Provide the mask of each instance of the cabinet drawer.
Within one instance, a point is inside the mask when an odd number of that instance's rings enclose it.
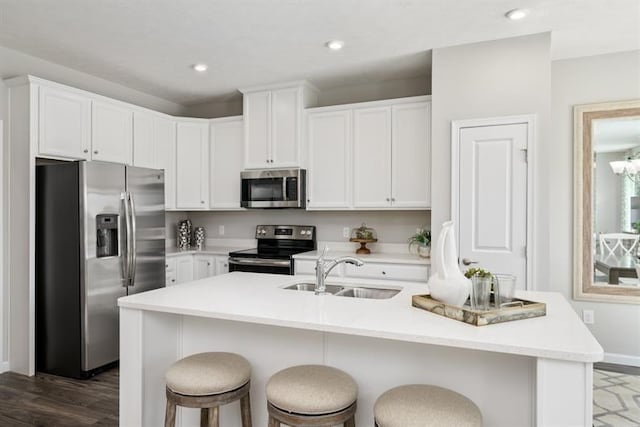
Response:
[[[315,265],[317,261],[309,260],[295,260],[294,270],[294,274],[316,275]],[[342,269],[343,265],[338,265],[330,272],[329,277],[338,277],[343,276],[343,271]]]
[[[367,263],[361,267],[357,267],[350,265],[345,265],[345,273],[346,277],[370,278],[381,279],[426,282],[428,279],[428,266],[424,265],[390,264],[376,263]]]

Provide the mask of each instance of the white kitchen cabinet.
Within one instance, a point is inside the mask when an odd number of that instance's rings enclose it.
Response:
[[[244,168],[249,169],[295,167],[304,166],[300,163],[305,151],[302,142],[302,116],[303,108],[313,106],[317,101],[316,89],[304,81],[272,87],[241,89],[243,96],[244,138],[245,143]]]
[[[427,282],[429,275],[429,267],[426,265],[404,264],[384,263],[376,263],[366,262],[363,266],[359,267],[350,264],[346,264],[344,268],[345,277],[376,279],[389,280],[404,281]]]
[[[431,104],[426,102],[420,102],[407,104],[395,105],[392,108],[392,150],[391,157],[392,161],[391,196],[392,206],[400,208],[430,208],[430,172],[431,168],[430,137],[431,131],[430,120],[431,114],[430,110]]]
[[[152,168],[156,168],[156,142],[154,134],[154,118],[152,114],[135,110],[133,114],[133,165],[139,167]]]
[[[155,168],[163,169],[165,173],[165,209],[176,209],[176,146],[175,142],[176,138],[175,123],[172,119],[162,116],[156,116],[153,120],[155,144]]]
[[[343,110],[313,113],[309,113],[307,117],[308,165],[307,185],[308,193],[307,209],[342,209],[349,208],[351,204],[351,177],[352,131],[351,126],[352,110]]]
[[[40,85],[38,101],[38,126],[39,136],[38,151],[39,155],[79,159],[90,159],[91,139],[91,99],[82,95],[60,89]]]
[[[210,159],[209,188],[210,192],[209,205],[210,209],[240,209],[240,188],[241,184],[240,175],[243,168],[243,139],[244,127],[242,117],[233,117],[211,120],[210,131]]]
[[[165,265],[166,271],[166,286],[171,286],[177,284],[176,265],[176,259],[173,257],[167,257]]]
[[[354,208],[377,208],[390,207],[391,201],[391,107],[375,107],[371,108],[354,109],[354,157],[353,161],[354,187]]]
[[[228,256],[216,256],[215,259],[216,266],[215,267],[215,275],[219,275],[228,273],[229,271]]]
[[[176,209],[200,210],[207,209],[209,196],[208,184],[209,178],[209,161],[208,122],[203,120],[183,120],[177,120],[176,129]]]
[[[215,256],[211,255],[199,254],[193,255],[194,275],[194,280],[200,279],[213,276],[216,274],[216,261]]]
[[[92,160],[98,160],[126,164],[132,164],[133,156],[132,148],[133,134],[133,110],[124,104],[112,102],[93,100],[92,105]]]
[[[176,284],[187,282],[194,280],[194,260],[192,255],[182,255],[175,257],[176,267],[175,269],[176,273]]]

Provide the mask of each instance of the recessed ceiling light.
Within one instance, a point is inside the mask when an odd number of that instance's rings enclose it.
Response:
[[[208,68],[207,64],[199,63],[198,64],[194,64],[192,67],[195,71],[200,72],[205,72]]]
[[[344,41],[338,40],[332,40],[330,41],[329,41],[324,45],[328,48],[335,51],[342,49],[344,46]]]
[[[520,20],[524,18],[528,15],[529,11],[526,9],[515,9],[508,11],[505,15],[508,19],[513,20]]]

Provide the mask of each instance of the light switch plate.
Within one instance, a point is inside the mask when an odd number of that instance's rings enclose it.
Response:
[[[594,311],[592,310],[583,310],[582,315],[583,313],[583,322],[586,324],[594,324],[595,322],[595,318]]]
[[[345,238],[349,238],[350,236],[350,228],[348,227],[344,227],[343,230],[343,237]]]
[[[218,230],[218,234],[221,236],[225,234],[225,226],[223,225],[219,225]]]

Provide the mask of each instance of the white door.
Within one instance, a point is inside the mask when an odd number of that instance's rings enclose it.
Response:
[[[271,167],[292,167],[299,166],[299,146],[298,117],[300,109],[298,103],[299,88],[287,88],[289,89],[274,90],[271,95],[272,107],[271,159],[270,164]]]
[[[430,208],[430,177],[431,173],[430,134],[430,103],[422,102],[392,106],[392,206],[400,208]]]
[[[176,148],[175,141],[176,137],[175,122],[168,118],[158,116],[154,118],[154,138],[156,142],[156,157],[155,168],[163,169],[165,173],[165,209],[173,209],[176,207],[176,166],[175,162],[176,154]]]
[[[154,134],[154,123],[152,114],[135,111],[133,117],[133,165],[139,167],[152,168],[156,168],[156,150]]]
[[[214,209],[240,209],[240,189],[241,185],[240,174],[243,168],[243,122],[240,118],[235,120],[213,121],[210,130],[210,180],[209,184],[210,190],[210,207]]]
[[[97,160],[125,164],[132,164],[133,116],[133,111],[120,104],[92,101],[92,160]]]
[[[391,107],[376,107],[372,108],[355,109],[353,113],[354,127],[354,157],[353,161],[354,169],[354,207],[359,208],[391,207]]]
[[[39,91],[39,108],[38,112],[39,130],[39,142],[38,146],[39,154],[79,159],[90,159],[89,151],[91,147],[91,100],[79,95],[61,90],[40,86]]]
[[[271,92],[267,91],[246,94],[243,96],[244,110],[245,134],[245,168],[262,168],[269,167],[271,158],[270,146],[271,126]]]
[[[527,163],[528,123],[512,124],[461,128],[459,133],[458,204],[460,259],[462,269],[467,270],[473,261],[479,266],[492,272],[512,274],[517,277],[517,288],[526,290],[527,266]]]
[[[178,122],[176,133],[176,205],[177,209],[208,209],[208,171],[209,167],[208,144],[208,123],[184,122]]]
[[[307,118],[308,146],[309,153],[308,194],[308,209],[334,209],[349,208],[351,203],[351,151],[352,147],[351,128],[351,110],[310,113]]]

